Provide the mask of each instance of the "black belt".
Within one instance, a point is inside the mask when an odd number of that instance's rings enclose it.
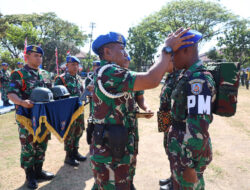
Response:
[[[173,119],[172,124],[173,128],[176,129],[184,131],[186,130],[186,123],[181,121],[177,121]]]

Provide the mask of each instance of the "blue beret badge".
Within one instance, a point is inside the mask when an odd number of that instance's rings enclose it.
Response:
[[[31,52],[39,53],[43,55],[44,55],[43,49],[41,47],[34,45],[29,45],[28,47],[27,45],[26,52],[26,53]]]

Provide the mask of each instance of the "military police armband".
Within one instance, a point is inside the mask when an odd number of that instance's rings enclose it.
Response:
[[[196,114],[205,115],[210,115],[212,110],[211,111],[211,106],[212,98],[210,89],[208,87],[207,82],[205,79],[204,75],[202,75],[198,78],[189,78],[192,79],[188,81],[187,88],[187,102],[188,114],[193,114],[198,115]]]

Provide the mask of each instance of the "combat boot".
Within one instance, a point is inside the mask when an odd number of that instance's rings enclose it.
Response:
[[[30,168],[25,169],[27,183],[27,187],[30,189],[36,189],[38,187],[37,182],[35,178],[35,173],[33,167],[28,167]]]
[[[66,155],[64,163],[65,161],[65,163],[70,165],[73,166],[78,166],[79,164],[79,163],[75,158],[73,152],[66,152]]]
[[[38,163],[40,164],[35,164],[35,172],[36,180],[43,181],[45,181],[50,180],[54,178],[54,174],[46,171],[42,170],[43,163]]]
[[[88,158],[84,156],[83,156],[78,152],[78,148],[75,148],[73,152],[74,156],[74,158],[78,161],[84,161]]]
[[[160,185],[160,190],[174,190],[173,187],[173,186],[172,182],[169,183],[165,185],[161,186]]]
[[[171,182],[171,177],[167,179],[163,179],[159,180],[159,185],[162,186],[166,185]]]

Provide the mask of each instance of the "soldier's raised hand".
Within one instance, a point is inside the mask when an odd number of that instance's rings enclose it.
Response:
[[[175,32],[170,34],[165,41],[165,45],[168,46],[170,46],[173,50],[173,52],[177,51],[182,45],[193,44],[193,42],[187,41],[183,41],[189,39],[195,36],[193,35],[186,36],[184,37],[180,37],[184,34],[190,30],[190,28],[186,29],[181,28],[179,29]]]

